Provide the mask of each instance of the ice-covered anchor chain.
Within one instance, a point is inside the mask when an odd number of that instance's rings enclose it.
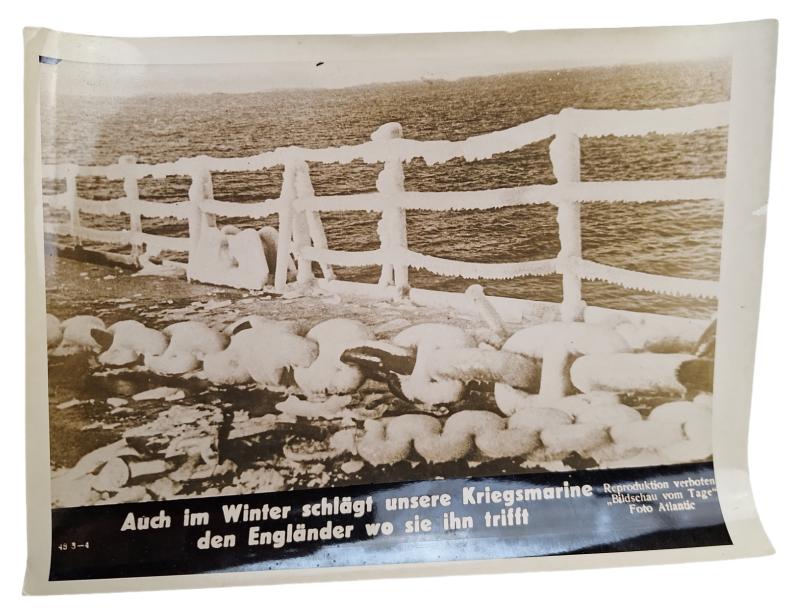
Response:
[[[376,182],[377,191],[383,195],[388,196],[383,207],[377,230],[381,243],[381,248],[392,249],[407,249],[407,234],[405,209],[396,203],[397,197],[405,191],[404,184],[405,178],[402,157],[393,157],[385,160]],[[389,263],[383,263],[379,284],[384,287],[393,284],[402,292],[408,290],[408,265],[399,259]],[[403,138],[402,126],[398,123],[386,123],[370,135],[373,142],[389,141]]]
[[[581,273],[580,264],[582,257],[581,230],[581,205],[573,196],[572,187],[580,182],[581,174],[580,140],[578,135],[560,127],[551,143],[549,150],[553,171],[559,185],[558,194],[555,203],[558,208],[557,219],[560,243],[560,249],[556,262],[556,269],[562,276],[562,289],[561,320],[566,321],[575,321],[581,319],[586,305],[581,296]]]

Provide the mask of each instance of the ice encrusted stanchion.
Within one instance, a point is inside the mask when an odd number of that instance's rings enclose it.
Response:
[[[123,185],[130,222],[131,257],[136,265],[140,265],[139,260],[141,253],[141,249],[140,242],[142,234],[142,230],[141,215],[139,211],[139,196],[138,178],[136,172],[136,157],[133,155],[124,155],[119,157],[118,161],[123,178]]]
[[[303,249],[311,245],[311,237],[307,215],[298,211],[293,211],[292,218],[292,249],[297,261],[297,282],[303,284],[311,282],[314,278],[311,260],[303,256]],[[300,161],[295,164],[294,181],[295,196],[298,198],[313,197],[314,193],[310,180],[307,162]]]
[[[298,282],[313,278],[313,274],[310,260],[302,258],[302,247],[312,245],[317,249],[328,249],[327,241],[319,211],[307,209],[303,212],[294,211],[293,222],[295,249],[298,259]],[[297,162],[295,176],[295,183],[296,195],[299,200],[313,198],[315,194],[307,162]],[[332,280],[334,276],[331,265],[320,261],[320,266],[325,280]]]
[[[580,139],[566,127],[563,117],[559,117],[558,128],[549,149],[553,172],[558,182],[559,188],[556,204],[558,208],[557,219],[559,230],[560,250],[556,260],[556,269],[562,276],[562,303],[560,307],[561,320],[567,322],[582,320],[585,304],[581,297],[581,287],[580,264],[582,257],[581,232],[581,213],[580,204],[573,196],[571,187],[580,181]],[[539,395],[545,400],[555,400],[564,396],[570,384],[569,378],[566,372],[569,356],[569,348],[565,345],[553,345],[544,350]]]
[[[276,268],[274,274],[274,286],[277,291],[285,290],[288,276],[289,260],[292,242],[294,201],[297,199],[296,178],[298,161],[288,160],[284,166],[283,178],[279,208],[279,233],[276,260]]]
[[[213,226],[216,222],[215,217],[204,212],[205,203],[213,199],[213,181],[210,171],[203,167],[198,166],[191,169],[191,183],[188,193],[191,206],[188,218],[190,241],[190,260],[192,251],[198,246],[203,226]]]
[[[560,117],[555,137],[551,143],[549,151],[554,174],[559,184],[559,196],[555,203],[558,208],[557,220],[559,229],[560,250],[557,259],[557,270],[562,276],[562,301],[560,312],[562,321],[574,321],[583,319],[583,312],[586,305],[581,296],[580,262],[582,258],[581,231],[581,205],[573,196],[571,186],[580,182],[581,166],[579,136],[567,129],[564,119]]]
[[[382,210],[381,219],[378,223],[378,232],[382,249],[407,249],[406,211],[391,201],[391,197]],[[399,157],[387,157],[377,179],[376,186],[379,193],[390,196],[404,193],[404,177],[403,160]],[[379,286],[387,286],[393,283],[401,295],[406,294],[409,288],[408,279],[408,266],[403,263],[396,261],[392,263],[383,263]],[[398,139],[403,137],[402,126],[398,123],[388,123],[383,125],[370,136],[372,141],[389,143],[393,139]]]
[[[70,216],[71,235],[73,236],[74,246],[79,248],[82,244],[80,225],[80,212],[77,201],[77,168],[71,164],[65,167],[65,189],[64,196],[67,202],[66,206]]]

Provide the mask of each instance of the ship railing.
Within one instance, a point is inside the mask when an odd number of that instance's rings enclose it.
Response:
[[[84,241],[130,245],[132,261],[141,263],[166,251],[186,251],[190,258],[203,227],[216,226],[218,217],[278,218],[277,258],[273,269],[275,290],[284,291],[295,259],[298,282],[315,280],[314,261],[327,279],[333,278],[333,266],[381,266],[379,285],[405,292],[409,287],[409,268],[424,269],[435,274],[475,279],[504,279],[555,274],[562,275],[561,319],[578,320],[583,314],[582,280],[600,280],[640,291],[712,299],[717,297],[718,282],[645,273],[583,259],[582,250],[581,207],[584,202],[611,202],[638,203],[724,199],[725,179],[711,178],[665,180],[581,181],[581,138],[685,134],[728,126],[728,102],[667,109],[645,110],[591,110],[570,108],[509,128],[456,141],[423,141],[404,138],[400,123],[382,124],[364,144],[322,148],[284,147],[248,157],[224,158],[204,155],[156,164],[139,163],[134,156],[124,156],[112,165],[43,164],[42,179],[64,180],[64,191],[43,196],[45,206],[69,211],[69,222],[45,224],[45,233],[72,237],[77,247]],[[518,206],[556,206],[560,249],[554,258],[526,262],[480,263],[431,256],[408,249],[406,210],[448,211],[493,209]],[[417,157],[429,165],[460,159],[468,162],[486,159],[552,138],[548,150],[556,183],[470,191],[424,192],[405,190],[404,165]],[[320,213],[336,211],[370,211],[379,213],[378,232],[380,248],[369,251],[347,251],[328,248]],[[315,195],[308,163],[346,164],[357,160],[383,164],[373,192],[347,195]],[[283,166],[281,196],[253,204],[215,200],[211,173],[256,172]],[[148,202],[140,197],[139,180],[149,177],[159,179],[174,176],[191,177],[187,201],[175,203]],[[124,198],[95,200],[78,197],[77,177],[101,177],[123,181]],[[188,237],[174,237],[143,232],[142,217],[183,219],[188,224]],[[96,215],[129,215],[129,227],[124,230],[105,230],[81,225],[81,213]]]

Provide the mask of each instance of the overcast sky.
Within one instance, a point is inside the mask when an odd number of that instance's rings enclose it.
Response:
[[[556,67],[534,59],[523,61],[471,58],[467,61],[456,61],[437,58],[425,61],[399,62],[355,61],[325,61],[319,65],[315,62],[275,62],[230,64],[134,65],[95,64],[66,61],[55,64],[41,64],[43,88],[52,94],[55,88],[60,95],[132,96],[183,93],[239,93],[291,88],[334,88],[373,83],[435,79],[451,80],[466,77],[525,71],[552,69]],[[565,68],[591,63],[585,61],[571,65],[561,62],[558,67]]]
[[[487,62],[481,65],[463,63],[434,65],[430,63],[397,64],[389,67],[382,63],[365,61],[361,62],[304,62],[192,65],[125,65],[93,64],[64,61],[56,65],[42,64],[44,83],[57,83],[59,94],[85,94],[122,96],[179,93],[238,93],[291,88],[334,88],[373,83],[427,79],[455,79],[465,77],[536,69],[534,62],[520,62],[513,64]]]
[[[51,34],[44,53],[67,59],[57,64],[41,64],[42,84],[48,94],[80,94],[118,97],[182,93],[239,93],[291,88],[339,88],[372,83],[463,78],[496,74],[625,64],[696,61],[730,55],[729,41],[719,28],[693,27],[689,28],[632,28],[616,30],[559,30],[535,32],[497,32],[355,36],[316,36],[159,39],[123,39]]]

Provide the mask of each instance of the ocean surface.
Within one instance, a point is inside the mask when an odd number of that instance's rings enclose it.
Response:
[[[55,96],[42,106],[43,161],[113,164],[121,154],[133,154],[142,162],[154,163],[203,154],[224,157],[246,156],[288,145],[319,147],[362,143],[381,123],[400,121],[408,138],[455,140],[513,126],[568,107],[599,109],[665,108],[724,101],[729,98],[730,64],[723,61],[709,63],[665,64],[521,73],[447,81],[424,81],[364,86],[335,90],[276,90],[257,93],[147,96],[128,98]],[[596,202],[582,206],[584,258],[643,272],[700,279],[718,279],[723,215],[722,202],[705,200],[633,204]],[[556,257],[559,247],[555,208],[547,204],[469,212],[408,211],[408,239],[410,248],[429,255],[480,262],[511,262]],[[725,177],[727,129],[714,129],[687,135],[581,139],[582,181]],[[554,182],[546,140],[479,162],[453,161],[428,167],[420,159],[405,165],[407,191],[462,191]],[[584,282],[584,298],[591,305],[696,317],[713,317],[716,302],[632,291],[598,281]],[[326,213],[322,216],[331,249],[364,250],[378,248],[377,213]],[[380,166],[358,162],[345,165],[312,164],[311,173],[316,193],[327,195],[373,191]],[[280,194],[281,168],[261,172],[214,174],[215,197],[222,200],[254,203]],[[559,275],[482,282],[488,294],[558,302],[562,295]],[[188,178],[174,177],[165,180],[143,179],[140,184],[142,198],[172,203],[187,199]],[[474,281],[411,270],[412,286],[461,292]],[[101,199],[122,196],[122,182],[83,178],[77,183],[80,196]],[[144,231],[186,236],[185,222],[145,218]],[[336,269],[339,278],[372,282],[378,280],[378,267]],[[82,224],[111,229],[127,227],[127,216],[97,218],[82,214]],[[277,222],[229,218],[226,222],[250,226]]]

